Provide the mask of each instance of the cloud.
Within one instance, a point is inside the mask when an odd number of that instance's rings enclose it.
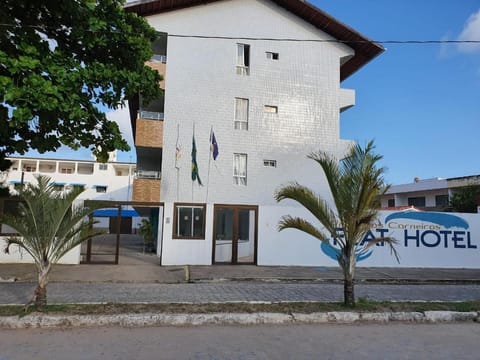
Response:
[[[467,20],[462,31],[457,40],[466,41],[480,41],[480,8],[477,12],[472,14]],[[458,51],[465,53],[471,53],[480,52],[480,43],[462,43],[458,44]]]

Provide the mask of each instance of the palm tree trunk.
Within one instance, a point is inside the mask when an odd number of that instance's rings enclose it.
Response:
[[[345,278],[344,281],[344,304],[345,306],[354,307],[355,305],[354,284],[354,279],[352,278]]]
[[[345,250],[346,251],[345,256],[345,264],[342,266],[344,274],[344,306],[355,307],[354,282],[354,276],[356,261],[356,257],[355,252],[353,247],[348,246]]]
[[[47,303],[47,288],[50,266],[46,266],[48,267],[39,269],[38,276],[38,284],[35,290],[34,295],[34,304],[37,310],[42,310],[46,307]]]

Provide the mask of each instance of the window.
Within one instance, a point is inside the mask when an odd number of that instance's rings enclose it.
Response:
[[[98,186],[97,184],[96,188],[96,192],[99,193],[106,193],[107,191],[107,186]]]
[[[234,170],[233,172],[234,184],[246,186],[247,184],[247,154],[234,154],[234,162],[233,166]]]
[[[60,172],[63,174],[71,174],[73,173],[73,169],[71,168],[61,168]]]
[[[85,189],[85,185],[83,184],[71,184],[71,186],[75,189],[79,189],[83,190]]]
[[[174,209],[174,238],[180,239],[205,239],[205,219],[206,205],[175,204]]]
[[[235,98],[235,112],[234,127],[235,129],[244,130],[248,130],[248,111],[249,103],[248,99],[239,98]]]
[[[64,184],[54,184],[53,187],[54,190],[57,191],[63,191],[64,189]]]
[[[264,112],[269,113],[278,113],[278,107],[276,106],[269,105],[265,105],[264,108]]]
[[[277,164],[276,160],[263,160],[264,166],[267,167],[276,167],[277,165]]]
[[[388,207],[395,207],[395,199],[388,199]]]
[[[108,168],[108,164],[99,164],[99,170],[107,170]]]
[[[449,196],[447,195],[436,195],[435,198],[435,202],[436,206],[440,207],[441,206],[448,206],[449,204]]]
[[[425,207],[425,197],[409,197],[408,200],[408,206],[423,207]]]
[[[250,45],[244,44],[237,44],[237,63],[236,70],[237,74],[242,75],[249,75],[250,52]]]
[[[267,59],[276,60],[280,59],[279,58],[279,53],[271,52],[266,52],[266,55]]]

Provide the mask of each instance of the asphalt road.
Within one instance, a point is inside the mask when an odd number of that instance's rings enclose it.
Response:
[[[328,283],[273,283],[241,282],[177,284],[101,283],[52,283],[48,285],[48,303],[102,303],[106,302],[129,303],[170,303],[174,302],[187,303],[230,302],[274,302],[297,301],[326,301],[330,302],[343,300],[343,285]],[[380,284],[357,284],[355,288],[356,296],[378,301],[386,300],[395,301],[457,301],[476,300],[480,299],[480,285],[476,284],[451,285],[443,284],[402,285]],[[0,304],[24,304],[29,300],[35,287],[34,283],[0,283]]]
[[[55,330],[26,329],[22,330],[0,330],[0,360],[49,359],[68,359],[72,360],[89,359],[178,359],[212,360],[227,359],[233,360],[292,359],[447,359],[478,359],[480,351],[480,325],[471,323],[460,324],[407,324],[385,325],[370,324],[358,325],[338,325],[328,324],[318,325],[258,326],[211,326],[189,327],[122,328],[59,329]]]

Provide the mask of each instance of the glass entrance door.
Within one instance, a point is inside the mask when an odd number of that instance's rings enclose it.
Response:
[[[251,206],[215,205],[214,212],[214,235],[213,258],[213,263],[246,264],[256,264],[256,230],[257,207]]]

